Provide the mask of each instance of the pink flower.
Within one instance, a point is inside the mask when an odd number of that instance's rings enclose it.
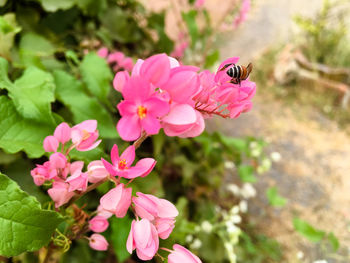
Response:
[[[88,181],[92,183],[96,183],[106,178],[109,174],[109,173],[106,169],[101,160],[97,160],[89,163],[88,168],[88,172],[87,170],[88,176]]]
[[[74,195],[74,192],[72,192],[68,191],[69,185],[68,183],[58,181],[54,181],[53,184],[52,189],[51,187],[48,191],[48,193],[51,198],[55,203],[55,207],[57,208],[68,202]]]
[[[155,226],[157,230],[158,236],[162,239],[167,239],[171,233],[175,226],[175,220],[172,218],[157,218],[155,221]]]
[[[121,155],[119,158],[118,145],[114,145],[111,152],[111,158],[112,164],[111,164],[102,158],[102,162],[106,169],[113,177],[117,175],[129,179],[135,178],[140,176],[143,177],[147,176],[153,169],[156,163],[156,161],[152,158],[144,158],[138,161],[135,166],[131,166],[134,161],[135,157],[135,148],[133,145],[128,147]]]
[[[180,262],[187,263],[201,263],[201,261],[197,256],[193,254],[188,250],[182,246],[175,244],[173,247],[174,251],[168,255],[168,263],[182,263]]]
[[[138,216],[145,218],[152,221],[156,218],[174,218],[178,215],[178,211],[172,203],[165,199],[161,199],[149,194],[144,194],[140,192],[136,192],[138,197],[133,197],[132,200],[135,205],[135,210]]]
[[[170,72],[170,64],[168,56],[163,53],[161,54],[154,55],[146,59],[142,64],[140,70],[140,76],[144,79],[151,83],[155,86],[159,87],[166,83],[168,80]]]
[[[100,251],[106,251],[108,249],[108,245],[109,245],[106,239],[100,234],[93,234],[89,239],[89,245],[92,249]]]
[[[76,149],[79,151],[87,151],[91,150],[95,148],[100,144],[101,140],[96,141],[99,135],[98,131],[96,130],[97,126],[97,121],[95,120],[86,120],[88,121],[84,121],[81,123],[76,125],[72,128],[71,133],[72,142],[76,145]]]
[[[247,15],[250,10],[251,6],[251,1],[249,0],[243,0],[243,2],[240,10],[238,15],[235,19],[233,23],[235,28],[236,28],[247,19]]]
[[[117,129],[122,139],[128,141],[132,141],[139,138],[143,129],[150,135],[157,134],[161,126],[159,118],[165,116],[169,111],[169,107],[168,103],[160,99],[154,94],[152,94],[150,83],[143,78],[139,77],[131,77],[122,90],[124,101],[118,104],[119,111],[122,117],[117,124]],[[155,81],[162,81],[161,77],[157,78],[151,75],[151,68],[149,73],[147,70],[144,74],[149,75],[150,80]],[[142,66],[147,62],[145,61]]]
[[[101,216],[97,215],[99,216],[96,216],[89,221],[89,226],[90,230],[91,230],[98,233],[104,232],[108,227],[109,225],[108,221],[105,217]]]
[[[71,129],[67,123],[63,122],[64,123],[59,124],[56,128],[54,132],[54,136],[60,143],[64,144],[70,140],[71,138]]]
[[[88,174],[86,173],[82,173],[82,169],[84,165],[84,162],[82,161],[77,161],[73,163],[72,163],[70,168],[71,172],[71,176],[65,181],[68,183],[69,183],[69,191],[73,191],[77,190],[82,192],[86,190],[88,182]]]
[[[127,249],[130,255],[135,248],[137,255],[141,260],[148,260],[152,259],[158,250],[159,246],[159,240],[158,236],[157,231],[154,225],[150,223],[150,221],[146,219],[141,219],[143,220],[137,221],[133,220],[132,223],[130,232],[127,241]]]
[[[32,169],[31,172],[31,176],[33,177],[34,183],[38,186],[43,185],[45,181],[49,179],[49,169],[43,165],[36,165],[36,168]]]
[[[198,9],[202,7],[204,5],[205,1],[206,0],[196,0],[194,4],[195,8]]]
[[[103,209],[104,210],[115,214],[117,218],[118,217],[121,218],[125,216],[129,207],[130,207],[131,203],[131,199],[132,189],[130,188],[124,188],[124,184],[120,184],[114,188],[104,195],[100,200],[100,204]]]
[[[48,136],[44,139],[43,146],[45,151],[48,152],[56,152],[59,145],[59,141],[53,136]]]
[[[108,54],[108,49],[105,47],[100,48],[97,52],[97,55],[103,58],[107,58]]]

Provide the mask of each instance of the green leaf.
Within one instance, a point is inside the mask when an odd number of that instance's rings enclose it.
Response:
[[[36,158],[41,156],[44,154],[44,150],[42,144],[45,137],[53,132],[53,127],[42,124],[31,120],[25,119],[17,112],[11,100],[10,100],[5,96],[0,96],[0,148],[4,149],[5,152],[11,153],[15,153],[19,151],[23,150],[27,153],[30,158]]]
[[[215,49],[217,50],[215,50],[210,53],[209,53],[205,59],[205,66],[203,67],[207,68],[211,68],[219,59],[220,54],[219,50]]]
[[[76,79],[72,76],[65,72],[61,71],[54,71],[54,77],[56,84],[56,92],[58,100],[67,106],[73,114],[73,118],[75,123],[79,123],[85,120],[94,119],[98,121],[98,128],[102,137],[107,138],[114,138],[118,137],[114,123],[111,116],[105,108],[100,104],[96,98],[88,96],[84,91],[81,82]]]
[[[39,1],[45,10],[49,12],[54,12],[60,9],[66,10],[67,9],[71,8],[75,3],[75,1],[73,0],[58,0],[60,1],[54,0],[39,0]]]
[[[80,63],[80,68],[83,79],[87,86],[88,90],[102,102],[106,103],[108,94],[111,89],[111,82],[113,77],[110,69],[105,59],[101,58],[97,54],[93,53],[88,53],[84,58],[81,64]]]
[[[123,262],[131,256],[127,250],[126,249],[126,243],[129,233],[131,226],[132,219],[127,215],[123,218],[118,218],[114,217],[111,221],[111,238],[114,250],[119,262]]]
[[[3,16],[0,16],[0,56],[6,57],[9,58],[10,56],[10,51],[14,43],[14,41],[15,35],[22,29],[17,25],[15,14],[11,13],[8,13]],[[0,1],[0,5],[1,7],[1,3]]]
[[[257,179],[253,174],[254,170],[252,166],[248,165],[240,165],[238,168],[238,174],[242,182],[246,182],[253,183],[257,181]]]
[[[199,33],[196,21],[197,11],[195,10],[190,10],[190,11],[186,13],[182,13],[182,16],[187,26],[189,33],[191,37],[191,41],[192,47],[197,41]]]
[[[271,205],[275,207],[282,207],[286,205],[287,201],[288,200],[284,198],[278,194],[277,189],[276,187],[271,187],[266,191],[266,195],[270,204]]]
[[[339,241],[336,236],[335,236],[333,232],[330,232],[327,237],[328,240],[332,247],[334,252],[336,252],[339,248],[340,246]]]
[[[45,61],[52,63],[52,60],[54,60],[53,55],[56,49],[52,43],[44,37],[37,34],[32,33],[28,33],[23,35],[20,42],[19,49],[20,57],[21,61],[24,66],[35,66],[40,68],[45,69]]]
[[[0,254],[7,257],[14,256],[26,251],[34,251],[39,249],[43,246],[47,245],[50,240],[51,236],[58,225],[62,221],[62,217],[56,212],[41,209],[40,203],[33,197],[22,191],[14,181],[10,180],[7,176],[0,174],[0,250]]]
[[[25,70],[22,76],[13,83],[10,82],[7,76],[7,61],[0,57],[0,88],[4,88],[8,90],[9,96],[12,100],[18,112],[25,118],[34,120],[38,122],[43,122],[55,125],[55,121],[52,115],[51,108],[51,102],[55,101],[54,92],[55,87],[52,75],[34,67],[30,67]]]
[[[305,221],[302,220],[298,218],[294,218],[293,221],[294,229],[310,241],[315,243],[321,241],[325,236],[325,232],[317,229],[315,228]]]

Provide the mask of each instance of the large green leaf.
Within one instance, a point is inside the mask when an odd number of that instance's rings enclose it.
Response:
[[[112,244],[116,255],[118,259],[118,262],[123,262],[128,258],[131,256],[127,250],[126,249],[126,243],[129,233],[131,226],[132,219],[131,219],[128,215],[123,218],[119,218],[113,217],[111,221],[111,232],[112,230],[111,236]]]
[[[53,132],[53,127],[42,124],[37,123],[33,121],[23,118],[16,110],[11,100],[10,100],[5,96],[0,96],[0,148],[4,149],[7,153],[15,153],[19,151],[23,150],[27,153],[29,157],[34,158],[42,156],[44,154],[44,150],[42,144],[45,137]]]
[[[47,245],[53,232],[60,222],[62,222],[62,217],[57,213],[53,211],[43,210],[37,200],[33,197],[22,191],[14,181],[10,180],[7,176],[0,174],[0,250],[0,254],[7,257],[14,256],[26,251],[33,251],[37,250],[43,246]]]
[[[106,102],[108,94],[111,89],[111,82],[113,77],[110,69],[105,59],[101,58],[97,54],[93,53],[88,53],[84,58],[81,64],[80,63],[80,68],[83,79],[87,86],[88,90],[102,102]]]
[[[26,69],[22,76],[13,83],[8,80],[7,73],[8,62],[0,57],[0,88],[4,88],[8,90],[9,96],[12,100],[18,112],[25,118],[34,120],[38,122],[49,123],[47,124],[55,125],[55,121],[52,115],[51,108],[51,102],[55,101],[54,94],[55,87],[52,75],[39,69],[34,67],[30,67]]]
[[[76,79],[72,76],[65,72],[61,71],[55,71],[54,76],[56,84],[56,91],[58,99],[63,103],[70,109],[73,114],[74,123],[78,123],[85,120],[90,119],[94,119],[98,121],[98,128],[102,137],[113,138],[117,138],[117,133],[110,114],[108,112],[98,101],[96,98],[88,96],[84,91],[81,82]]]

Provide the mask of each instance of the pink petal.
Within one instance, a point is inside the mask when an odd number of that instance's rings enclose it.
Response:
[[[140,75],[140,71],[141,67],[144,62],[144,60],[140,59],[138,59],[135,64],[132,70],[132,74],[130,75],[134,76],[138,76]]]
[[[63,122],[64,123],[59,124],[56,128],[54,132],[54,135],[58,140],[60,142],[63,144],[69,141],[70,139],[71,133],[71,129],[67,123]]]
[[[122,196],[123,186],[123,184],[119,184],[119,185],[111,190],[107,193],[100,199],[100,203],[103,209],[108,211],[114,213],[119,202]]]
[[[151,135],[158,134],[159,131],[161,127],[160,122],[157,118],[154,117],[149,114],[146,117],[141,120],[141,124],[142,128],[146,131],[148,135]]]
[[[142,173],[141,177],[145,177],[146,176],[152,171],[156,164],[156,160],[152,158],[143,158],[136,163],[135,167],[138,168],[143,171],[143,175]]]
[[[117,72],[113,80],[113,85],[114,89],[120,92],[122,92],[123,89],[126,83],[129,79],[130,77],[128,72],[126,71],[120,71],[118,72]]]
[[[162,85],[168,80],[170,72],[170,65],[168,57],[166,54],[158,54],[150,57],[145,60],[141,67],[140,71],[140,75],[150,82],[156,86],[160,86]]]
[[[116,217],[121,218],[125,217],[126,214],[131,204],[132,189],[130,188],[125,188],[123,191],[120,201],[115,212]]]
[[[119,159],[119,155],[118,146],[115,144],[114,144],[111,151],[111,160],[113,165],[116,166],[117,166],[120,158]]]
[[[91,133],[95,131],[97,128],[97,121],[95,120],[88,120],[81,122],[81,123],[74,126],[73,129],[78,128],[80,130],[85,130]]]
[[[101,160],[104,166],[109,173],[110,174],[113,176],[116,176],[117,174],[116,170],[113,165],[106,161],[105,159],[101,158]]]
[[[151,224],[149,220],[145,219],[141,219],[140,221],[136,221],[134,225],[134,240],[137,248],[143,248],[147,247],[148,242],[151,237]]]
[[[168,113],[170,109],[169,103],[160,99],[156,97],[152,97],[143,102],[143,106],[147,108],[147,111],[151,113],[153,116],[158,117],[162,117]]]
[[[134,161],[135,157],[135,148],[132,144],[131,146],[128,146],[122,154],[121,153],[120,159],[124,159],[126,161],[126,165],[129,167],[131,166]]]
[[[136,114],[135,116],[129,117],[122,117],[119,121],[117,125],[117,130],[121,138],[126,141],[133,141],[139,138],[141,134],[141,128],[140,119],[139,119]]]
[[[132,221],[132,222],[130,231],[128,237],[126,245],[127,250],[131,255],[134,248],[133,234],[134,230],[133,232],[133,227],[135,220]]]
[[[124,100],[125,101],[120,102],[117,107],[121,116],[134,115],[137,113],[137,108],[136,104],[132,101],[128,101]]]
[[[72,163],[71,162],[70,169],[70,174],[72,175],[78,172],[81,172],[84,166],[84,162],[82,161],[76,161]]]
[[[195,124],[188,130],[179,136],[183,138],[191,137],[195,137],[198,136],[204,131],[205,127],[205,123],[202,115],[200,112],[196,111],[197,119]]]
[[[163,118],[162,119],[163,122],[175,125],[186,125],[195,123],[197,118],[196,113],[196,112],[190,105],[186,104],[178,104],[171,108],[171,109],[168,115],[167,115]]]
[[[126,84],[123,89],[122,94],[125,100],[127,100],[139,102],[144,100],[148,98],[150,94],[151,90],[150,84],[144,79],[138,76],[132,76]]]
[[[167,200],[163,199],[159,199],[157,208],[158,210],[158,216],[162,218],[173,218],[179,215],[177,208],[172,204],[172,203]]]
[[[56,152],[59,145],[59,142],[56,137],[52,136],[48,136],[44,139],[43,143],[43,147],[46,152]]]

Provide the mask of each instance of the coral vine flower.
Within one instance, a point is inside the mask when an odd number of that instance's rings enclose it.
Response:
[[[54,183],[53,181],[53,186],[48,191],[48,193],[51,198],[55,203],[55,207],[57,208],[68,202],[74,195],[74,192],[71,192],[68,190],[70,185],[64,182],[56,181]]]
[[[135,166],[131,166],[134,161],[135,157],[135,148],[133,145],[128,147],[121,155],[119,158],[118,145],[114,145],[111,152],[111,157],[112,165],[104,159],[101,159],[106,169],[113,177],[117,175],[129,179],[135,178],[140,176],[143,177],[147,176],[153,169],[156,163],[156,161],[152,158],[144,158],[138,161]]]
[[[88,181],[88,174],[86,173],[82,173],[83,165],[84,167],[84,162],[82,161],[77,161],[73,163],[72,163],[70,167],[70,171],[71,175],[66,181],[70,185],[69,187],[69,191],[74,191],[76,190],[81,191],[85,191],[87,187]]]
[[[76,145],[76,149],[79,151],[87,151],[91,150],[95,148],[100,144],[101,140],[96,141],[99,135],[98,131],[96,130],[97,126],[97,121],[95,120],[86,120],[88,121],[83,121],[83,122],[72,127],[71,132],[71,136],[72,142]]]
[[[135,248],[137,255],[141,260],[148,260],[152,259],[158,250],[159,246],[159,240],[157,231],[154,225],[150,223],[150,221],[146,219],[139,220],[133,220],[132,223],[130,232],[127,241],[127,249],[130,255]]]
[[[168,263],[177,263],[181,262],[186,263],[202,263],[200,259],[198,257],[182,246],[175,244],[173,247],[174,251],[168,255]]]
[[[124,188],[124,184],[119,184],[119,185],[111,190],[100,199],[100,204],[103,210],[113,213],[118,217],[121,218],[125,216],[127,211],[131,204],[131,199],[132,189],[130,188]]]
[[[99,233],[103,232],[107,229],[109,225],[108,221],[105,217],[97,215],[89,221],[89,229],[95,232]]]
[[[90,162],[87,168],[88,168],[88,178],[89,182],[94,183],[96,183],[102,180],[108,176],[109,174],[109,173],[106,169],[101,160],[98,160]]]
[[[142,130],[146,131],[149,135],[157,134],[161,127],[159,118],[165,116],[169,111],[169,107],[168,103],[162,100],[153,93],[149,82],[140,77],[136,76],[137,77],[131,77],[122,90],[124,101],[118,104],[118,109],[122,117],[117,125],[117,129],[122,139],[128,141],[132,141],[139,138]]]

